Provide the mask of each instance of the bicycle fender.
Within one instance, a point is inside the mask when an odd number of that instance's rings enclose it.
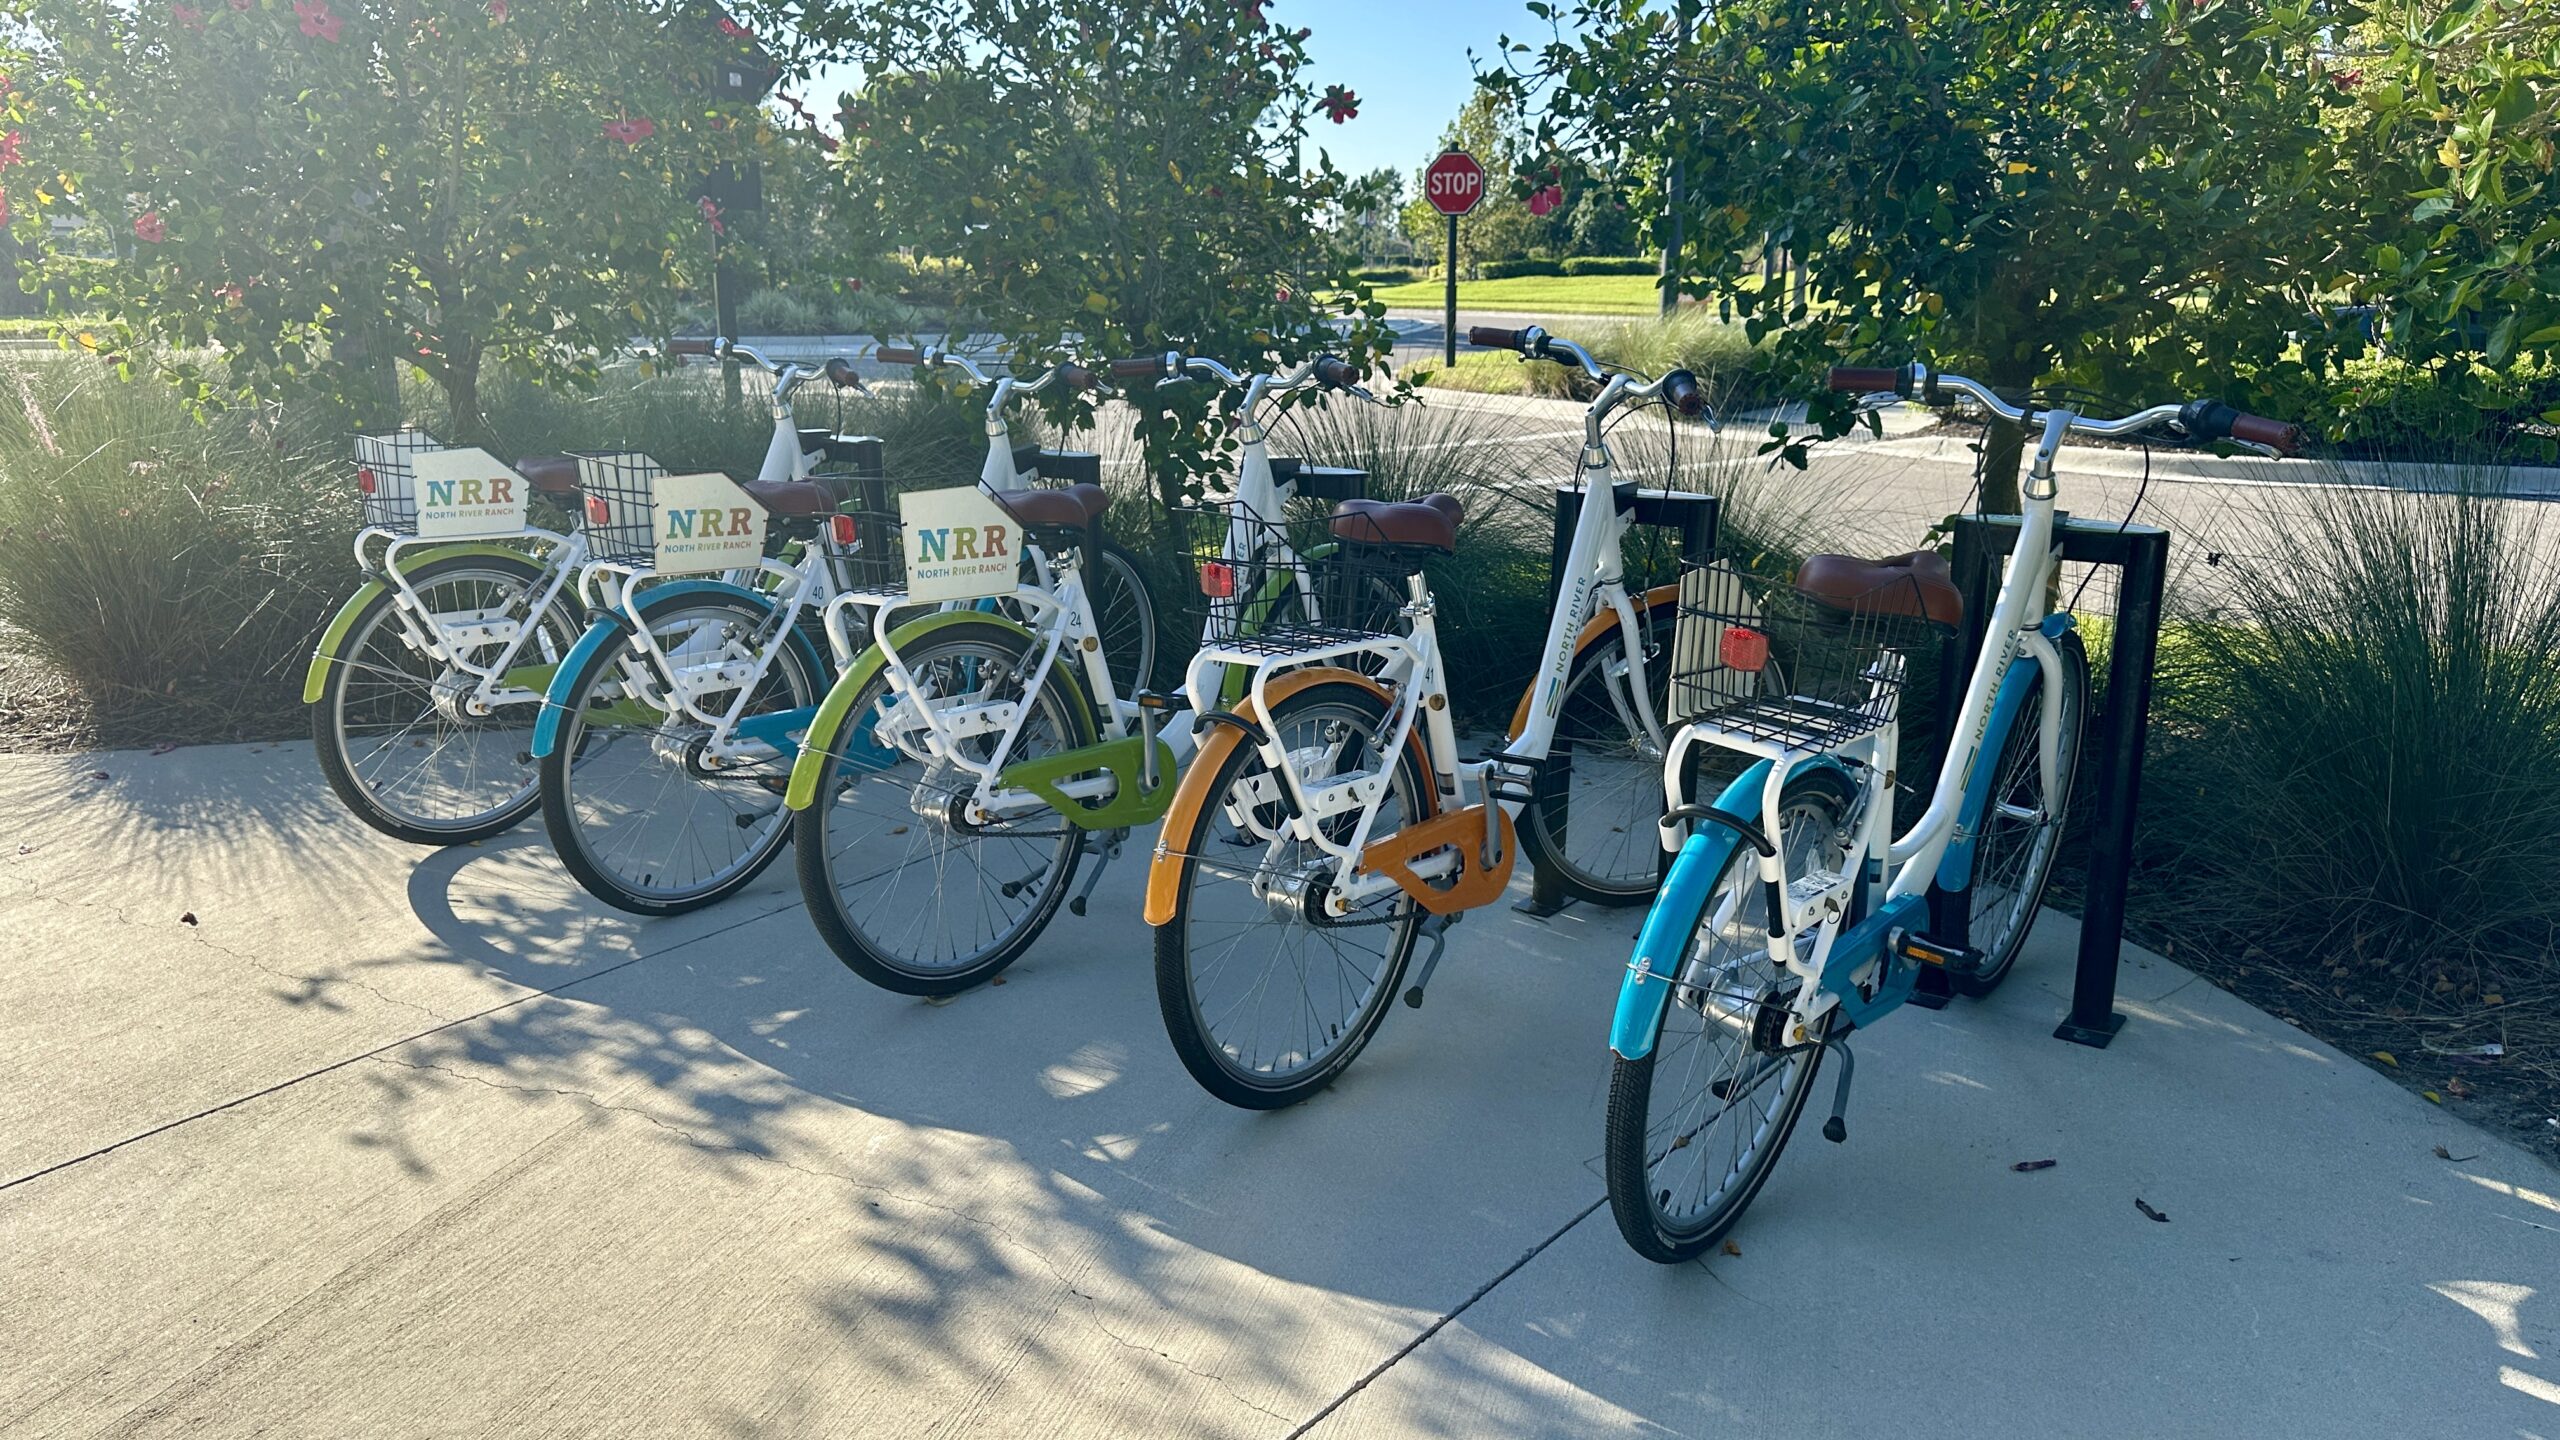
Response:
[[[1584,627],[1574,644],[1574,661],[1578,662],[1586,648],[1616,626],[1618,618],[1614,608],[1604,606]],[[1677,603],[1679,586],[1674,584],[1654,587],[1629,599],[1640,616],[1659,606]],[[1532,677],[1516,705],[1506,736],[1516,740],[1525,729],[1532,704],[1538,692],[1540,677]]]
[[[318,703],[324,690],[326,677],[362,611],[389,588],[382,580],[369,580],[350,596],[325,627],[315,647],[303,689],[303,703]],[[400,555],[397,566],[403,573],[443,559],[471,556],[504,558],[523,562],[529,559],[524,551],[493,544],[456,543],[411,551]]]
[[[537,759],[550,755],[568,710],[572,686],[598,651],[627,637],[635,627],[635,620],[624,611],[599,610],[585,633],[558,666],[536,718],[530,752]],[[674,582],[652,587],[637,598],[637,607],[643,616],[663,603],[708,593],[742,601],[769,612],[775,603],[768,595],[724,582],[703,580]],[[813,674],[824,675],[828,667],[814,645],[795,626],[789,639],[810,665]]]
[[[1150,860],[1143,912],[1147,924],[1158,927],[1171,921],[1177,897],[1182,856],[1169,849],[1176,836],[1186,838],[1196,833],[1210,800],[1208,790],[1227,758],[1251,736],[1259,744],[1260,714],[1248,698],[1236,707],[1237,716],[1257,728],[1251,732],[1230,724],[1214,725],[1183,773]],[[1264,688],[1273,704],[1320,683],[1344,683],[1369,691],[1391,708],[1395,700],[1383,687],[1367,676],[1336,667],[1313,667],[1273,677]],[[1426,777],[1433,774],[1419,724],[1408,737],[1408,747]],[[1424,804],[1430,813],[1411,818],[1415,821],[1432,818],[1438,808],[1436,793],[1426,793]]]
[[[1974,848],[1988,806],[1999,754],[2013,725],[2019,722],[2031,686],[2041,667],[2023,659],[2010,665],[1994,701],[1980,752],[1967,779],[1955,833],[1940,860],[1936,878],[1937,887],[1951,893],[1962,893],[1969,889]],[[2069,616],[2049,617],[2044,626],[2049,638],[2069,627]]]
[[[807,809],[814,802],[822,768],[827,756],[839,753],[839,737],[850,717],[849,713],[856,697],[887,665],[886,655],[877,644],[867,647],[832,685],[820,704],[801,743],[785,795],[785,805],[794,811]],[[888,637],[892,645],[901,650],[943,628],[958,624],[995,625],[1012,632],[1028,643],[1037,643],[1038,637],[1025,626],[1001,614],[964,608],[925,615],[893,628]],[[1071,667],[1061,664],[1052,671],[1064,677],[1074,694],[1083,694]]]
[[[1610,1049],[1627,1060],[1641,1059],[1653,1050],[1689,942],[1713,887],[1741,840],[1729,827],[1707,824],[1685,840],[1641,926],[1621,988],[1611,1032]],[[1749,766],[1726,787],[1715,806],[1738,814],[1757,815],[1772,763],[1764,758]]]

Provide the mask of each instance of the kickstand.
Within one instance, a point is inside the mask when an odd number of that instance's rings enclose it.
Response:
[[[1426,987],[1445,951],[1446,933],[1466,912],[1455,912],[1445,915],[1429,916],[1423,922],[1418,933],[1431,942],[1431,949],[1424,960],[1418,977],[1403,995],[1404,1003],[1410,1008],[1420,1008],[1423,1003]]]
[[[1823,1137],[1834,1143],[1840,1143],[1847,1137],[1844,1116],[1854,1072],[1854,1058],[1845,1040],[1826,1041],[1826,1048],[1836,1053],[1840,1061],[1840,1074],[1836,1083],[1831,1112],[1822,1129]]]
[[[1102,842],[1099,854],[1077,893],[1070,901],[1068,907],[1071,913],[1079,917],[1086,915],[1088,897],[1098,885],[1108,864],[1119,856],[1123,842],[1130,832],[1126,827],[1108,831]]]

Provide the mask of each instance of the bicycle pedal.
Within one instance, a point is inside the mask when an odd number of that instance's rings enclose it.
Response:
[[[1460,913],[1428,917],[1420,928],[1420,934],[1430,940],[1432,947],[1423,963],[1420,975],[1404,994],[1403,999],[1408,1008],[1421,1008],[1427,984],[1444,954],[1447,930],[1461,918]]]
[[[1981,973],[1985,959],[1980,951],[1967,946],[1946,943],[1912,932],[1904,931],[1897,934],[1894,951],[1902,958],[1938,969],[1956,977],[1970,977]]]

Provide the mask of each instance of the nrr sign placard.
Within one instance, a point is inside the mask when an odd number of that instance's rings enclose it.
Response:
[[[907,591],[913,601],[928,603],[985,598],[1010,594],[1016,589],[1020,560],[1019,526],[990,497],[974,486],[899,494]]]
[[[417,513],[417,534],[424,539],[465,539],[515,535],[525,527],[529,486],[521,476],[483,450],[467,447],[416,451],[410,459]]]
[[[717,473],[660,476],[654,483],[654,568],[658,574],[684,574],[755,568],[763,556],[766,521],[765,509],[725,475]]]

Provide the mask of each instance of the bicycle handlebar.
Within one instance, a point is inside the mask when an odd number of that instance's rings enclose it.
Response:
[[[926,352],[919,348],[883,344],[876,347],[874,358],[884,364],[920,365],[926,363]]]
[[[1922,362],[1898,368],[1835,367],[1828,374],[1829,388],[1835,391],[1882,392],[1936,402],[1944,389],[1969,397],[2000,418],[2024,425],[2035,414],[2066,413],[2070,431],[2097,436],[2132,435],[2172,421],[2191,438],[2204,441],[2231,439],[2285,456],[2299,447],[2304,437],[2300,426],[2248,414],[2217,400],[2195,400],[2182,405],[2159,405],[2116,420],[2102,420],[2070,412],[2031,412],[2030,407],[2010,404],[1985,385],[1962,376],[1933,372]]]

